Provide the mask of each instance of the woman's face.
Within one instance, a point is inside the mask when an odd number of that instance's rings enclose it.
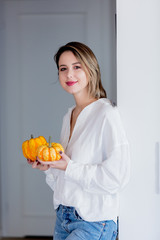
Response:
[[[60,83],[64,90],[65,90],[69,93],[74,95],[82,93],[88,93],[88,85],[89,81],[85,71],[81,63],[80,62],[71,51],[66,51],[62,53],[59,59],[59,77]]]

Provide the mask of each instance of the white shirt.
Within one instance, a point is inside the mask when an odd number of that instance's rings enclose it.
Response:
[[[78,116],[70,141],[69,139],[70,133],[70,120],[72,111],[75,107],[70,108],[64,117],[61,134],[61,143],[65,150],[65,152],[71,159],[67,167],[66,171],[59,170],[50,168],[50,169],[46,171],[46,181],[53,190],[54,207],[57,208],[59,204],[75,207],[79,215],[86,221],[95,221],[112,220],[116,221],[119,209],[119,191],[128,183],[129,177],[130,164],[129,145],[121,121],[117,107],[113,107],[106,98],[102,98],[85,107]]]

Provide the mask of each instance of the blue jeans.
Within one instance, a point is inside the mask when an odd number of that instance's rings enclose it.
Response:
[[[111,221],[90,222],[84,221],[78,214],[74,207],[68,207],[60,205],[57,210],[57,216],[54,234],[54,240],[62,240],[66,239],[67,240],[116,240],[117,232],[117,226],[115,222],[111,220]]]

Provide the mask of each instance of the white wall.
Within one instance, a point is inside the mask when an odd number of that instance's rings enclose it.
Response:
[[[150,239],[159,240],[160,238],[159,218],[160,214],[160,194],[158,191],[158,161],[157,142],[160,141],[160,88],[160,1],[156,0],[117,0],[117,18],[118,24],[117,29],[117,90],[118,94],[117,99],[119,107],[123,117],[131,148],[131,179],[129,185],[124,191],[121,197],[120,232],[120,240],[152,240]]]

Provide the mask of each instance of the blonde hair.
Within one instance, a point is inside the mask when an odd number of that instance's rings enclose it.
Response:
[[[75,56],[81,63],[84,68],[85,71],[89,78],[89,95],[97,99],[102,98],[106,98],[107,96],[106,92],[102,85],[101,78],[100,68],[97,60],[93,52],[89,47],[82,43],[78,42],[70,42],[65,45],[59,48],[59,49],[55,55],[54,58],[54,59],[56,63],[58,71],[59,69],[59,59],[62,53],[66,51],[71,51]]]

